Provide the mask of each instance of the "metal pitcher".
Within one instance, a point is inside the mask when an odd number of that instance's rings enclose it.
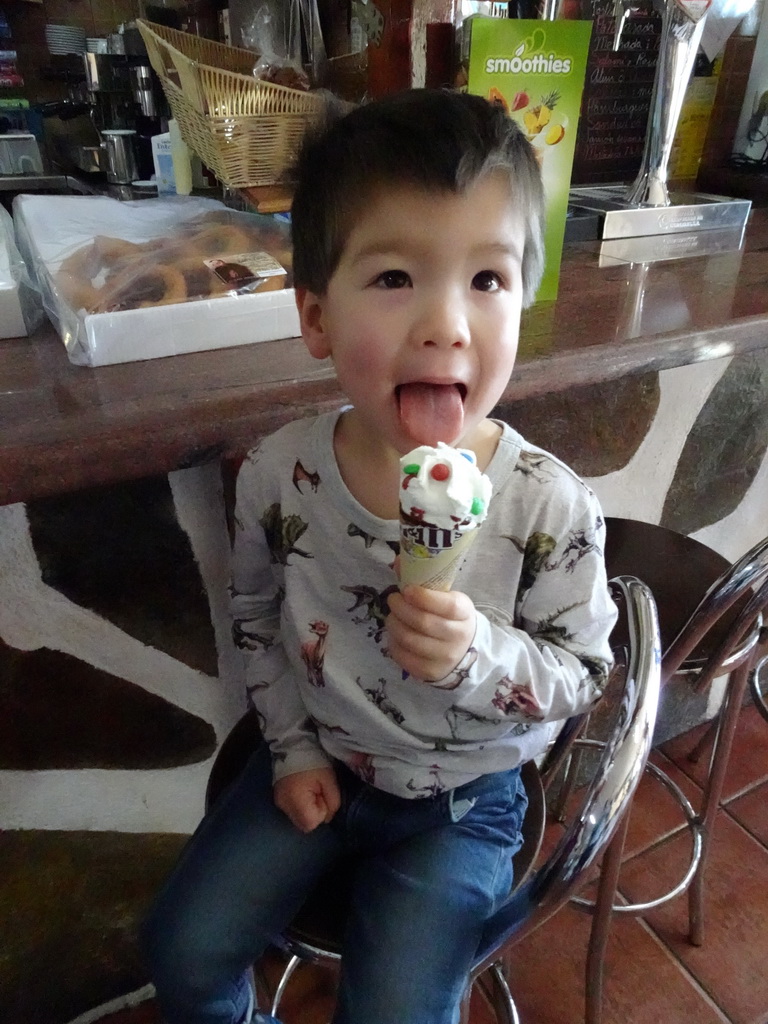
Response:
[[[101,145],[105,152],[107,177],[108,183],[127,184],[139,178],[134,146],[135,130],[129,129],[102,130],[102,141]]]

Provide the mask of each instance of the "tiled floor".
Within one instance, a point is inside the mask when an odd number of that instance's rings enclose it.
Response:
[[[708,879],[704,946],[696,949],[686,941],[686,897],[648,914],[646,919],[614,917],[606,967],[603,1024],[768,1024],[768,725],[751,706],[742,711],[725,790],[725,807],[718,817]],[[584,954],[590,923],[589,917],[569,906],[517,948],[510,969],[510,981],[523,1024],[583,1024]],[[644,779],[634,805],[620,887],[628,898],[649,897],[680,870],[690,845],[673,802],[657,784]],[[295,974],[281,1008],[284,1024],[326,1024],[331,1015],[334,982],[328,971],[308,966]],[[653,754],[681,783],[693,801],[699,788],[702,766],[690,764],[686,756],[701,730],[695,730]],[[145,1005],[140,1016],[118,1014],[109,1024],[156,1024],[156,1011]],[[491,1024],[493,1016],[480,997],[473,1000],[471,1024]],[[272,982],[279,964],[268,962],[265,973]]]
[[[687,900],[684,896],[640,918],[614,917],[605,974],[604,1024],[768,1024],[768,729],[768,725],[751,706],[742,711],[725,786],[725,805],[717,820],[708,874],[704,945],[696,949],[687,941]],[[511,981],[523,1024],[580,1024],[583,1019],[583,954],[590,920],[578,911],[566,908],[518,948],[511,969]],[[665,884],[681,876],[691,846],[687,831],[683,831],[682,816],[664,789],[645,776],[635,800],[619,889],[629,900],[648,899],[664,891]],[[652,755],[681,785],[695,806],[704,765],[689,762],[686,755],[703,730],[698,729],[666,745]]]
[[[768,725],[752,707],[743,709],[725,788],[726,804],[718,819],[709,873],[705,945],[697,950],[687,942],[685,896],[649,915],[647,920],[614,917],[606,969],[603,1024],[768,1024]],[[584,992],[583,963],[590,918],[579,911],[567,907],[516,950],[509,977],[523,1024],[582,1024]],[[680,867],[690,846],[680,813],[664,788],[645,778],[633,808],[621,886],[626,897],[652,896]],[[684,788],[695,805],[703,765],[692,765],[685,757],[701,731],[696,730],[653,754]],[[328,1017],[314,1016],[308,1007],[309,990],[284,1004],[286,1024],[319,1024]],[[483,1024],[492,1019],[478,1000],[471,1024]],[[324,985],[317,972],[315,984]]]

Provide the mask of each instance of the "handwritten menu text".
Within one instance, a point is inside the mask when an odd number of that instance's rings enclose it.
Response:
[[[574,184],[629,180],[633,178],[639,166],[644,146],[657,61],[661,23],[659,16],[644,7],[634,12],[625,21],[619,51],[613,52],[615,25],[612,0],[582,0],[581,17],[593,20],[593,29],[576,146],[572,180]]]

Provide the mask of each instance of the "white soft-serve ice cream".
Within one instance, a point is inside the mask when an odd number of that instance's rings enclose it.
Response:
[[[478,469],[474,453],[439,443],[437,447],[423,446],[414,449],[401,459],[400,515],[401,519],[400,578],[402,583],[417,583],[430,589],[450,590],[459,565],[487,514],[492,488],[489,478]]]
[[[457,529],[461,532],[474,529],[485,519],[492,489],[490,479],[478,469],[474,453],[468,450],[453,448],[439,441],[437,447],[423,446],[414,449],[400,460],[402,475],[400,497],[401,514],[411,519],[448,529]]]

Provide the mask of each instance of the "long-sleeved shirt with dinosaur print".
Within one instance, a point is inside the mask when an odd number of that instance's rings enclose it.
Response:
[[[468,595],[477,609],[476,633],[470,648],[456,669],[434,684],[410,678],[387,654],[387,600],[398,584],[392,565],[398,550],[399,522],[376,518],[358,503],[343,483],[332,448],[337,412],[288,424],[248,454],[238,478],[233,567],[234,642],[246,653],[246,684],[273,756],[275,778],[340,760],[374,786],[404,797],[428,796],[461,785],[483,774],[508,769],[541,753],[548,741],[551,723],[583,710],[599,697],[612,660],[608,639],[617,612],[607,590],[603,557],[604,524],[596,497],[577,476],[553,456],[529,444],[506,424],[487,472],[494,487],[488,515],[453,584]]]

